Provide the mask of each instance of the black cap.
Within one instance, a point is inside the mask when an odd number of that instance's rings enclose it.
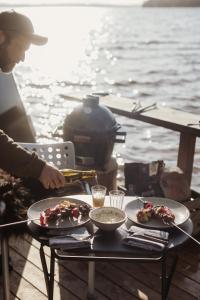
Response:
[[[5,30],[18,32],[20,34],[27,36],[30,40],[31,43],[37,45],[42,45],[46,44],[48,40],[46,37],[38,35],[34,33],[34,29],[32,23],[29,18],[22,14],[18,13],[14,11],[5,11],[0,13],[0,30]]]

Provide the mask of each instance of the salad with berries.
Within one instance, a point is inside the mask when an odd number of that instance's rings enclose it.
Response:
[[[79,218],[86,217],[89,215],[90,207],[87,203],[83,203],[79,204],[72,202],[68,200],[64,200],[54,206],[55,207],[45,209],[45,210],[40,213],[40,225],[44,226],[48,226],[50,224],[58,222],[63,222],[63,221],[72,219],[74,220],[78,220]]]
[[[146,223],[152,219],[152,218],[156,218],[162,220],[164,224],[167,224],[175,221],[175,216],[174,214],[169,207],[162,205],[158,205],[154,206],[152,202],[148,201],[144,201],[143,204],[143,208],[142,208],[137,212],[136,216],[138,221],[142,223]]]

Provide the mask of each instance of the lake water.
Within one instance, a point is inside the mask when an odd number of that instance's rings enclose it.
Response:
[[[30,16],[35,26],[35,31],[47,35],[50,41],[43,47],[37,47],[33,46],[26,56],[26,61],[15,68],[15,75],[22,98],[28,111],[31,115],[38,135],[38,139],[51,138],[51,133],[63,120],[66,115],[77,104],[64,99],[62,95],[77,93],[87,94],[96,91],[104,91],[141,101],[144,106],[155,102],[159,104],[199,114],[200,87],[200,8],[163,8],[119,7],[19,7],[15,9]],[[163,158],[167,166],[175,166],[176,162],[179,139],[179,134],[165,129],[122,117],[116,116],[117,120],[127,132],[126,144],[116,144],[115,149],[121,163],[130,161],[147,162]],[[199,141],[197,140],[192,186],[200,192],[199,163],[200,154]]]

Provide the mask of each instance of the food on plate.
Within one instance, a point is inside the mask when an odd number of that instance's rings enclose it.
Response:
[[[68,200],[64,200],[52,208],[48,208],[41,212],[40,215],[40,224],[44,226],[48,225],[51,221],[55,221],[72,217],[78,220],[79,216],[83,216],[88,215],[90,210],[90,206],[89,205],[85,203],[81,204],[80,205],[69,201]]]
[[[143,204],[143,208],[138,211],[137,216],[138,221],[142,222],[140,223],[145,223],[149,221],[151,219],[153,212],[153,206],[152,202],[146,202],[146,200]]]
[[[172,222],[175,220],[175,216],[168,206],[160,205],[153,206],[153,203],[149,201],[145,201],[143,204],[143,208],[138,211],[136,216],[138,221],[142,223],[145,223],[149,221],[153,218],[157,218],[162,220],[165,223]]]
[[[173,222],[175,220],[175,216],[171,210],[170,211],[169,207],[161,205],[159,207],[159,205],[154,207],[154,213],[155,217],[161,218],[163,221],[164,222]]]

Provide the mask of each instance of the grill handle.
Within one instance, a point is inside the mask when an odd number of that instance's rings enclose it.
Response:
[[[117,132],[116,135],[114,142],[117,143],[125,143],[126,137],[126,132],[124,132],[120,131],[122,132]],[[118,138],[119,135],[121,138]]]

